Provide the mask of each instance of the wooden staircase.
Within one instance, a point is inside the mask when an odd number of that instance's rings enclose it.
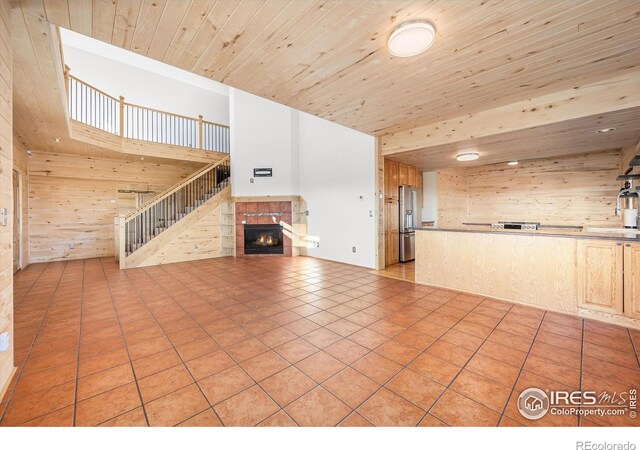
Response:
[[[223,160],[209,164],[189,177],[158,195],[128,215],[120,218],[118,239],[120,268],[136,267],[171,238],[169,234],[173,235],[178,234],[200,217],[230,197],[230,159],[227,155]]]

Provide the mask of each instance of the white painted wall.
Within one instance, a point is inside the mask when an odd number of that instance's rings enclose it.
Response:
[[[431,172],[423,172],[423,196],[422,217],[422,221],[435,221],[437,226],[438,206],[437,172],[433,171]]]
[[[374,268],[376,245],[375,220],[375,138],[356,131],[233,88],[230,94],[231,155],[232,161],[232,192],[234,196],[301,195],[306,202],[310,214],[307,218],[308,234],[319,239],[320,247],[307,249],[309,256]],[[268,167],[273,168],[273,178],[255,178],[252,184],[253,168]]]
[[[230,94],[230,116],[232,175],[232,196],[299,195],[299,172],[297,160],[297,136],[295,136],[297,125],[297,111],[285,106],[233,88]],[[273,168],[273,177],[253,178],[253,168]]]
[[[299,133],[300,167],[300,195],[306,200],[309,213],[308,220],[308,234],[319,238],[320,247],[307,249],[308,255],[366,267],[375,268],[376,239],[375,226],[375,157],[376,153],[375,138],[320,118],[300,112]],[[352,247],[356,247],[356,253],[352,253]]]
[[[63,45],[65,62],[71,69],[71,74],[83,81],[115,97],[124,96],[126,102],[195,118],[202,113],[204,120],[229,125],[229,106],[228,87],[192,74],[183,77],[176,75],[175,71],[181,70],[156,61],[155,64],[166,67],[155,68],[156,72],[145,69],[146,65],[130,59],[121,60],[108,57],[69,45]],[[138,55],[133,55],[134,58],[149,59]],[[191,76],[203,79],[198,81],[192,79]],[[118,49],[123,52],[130,53],[124,50]]]

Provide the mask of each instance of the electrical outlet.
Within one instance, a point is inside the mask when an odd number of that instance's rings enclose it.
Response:
[[[356,253],[356,248],[354,245],[352,248],[352,252],[355,253]]]
[[[71,250],[75,249],[75,243],[71,242],[70,244],[69,242],[69,249],[73,249]]]
[[[0,334],[0,352],[4,352],[8,350],[9,346],[9,334],[6,332]]]
[[[254,178],[250,178],[250,183],[254,183]]]

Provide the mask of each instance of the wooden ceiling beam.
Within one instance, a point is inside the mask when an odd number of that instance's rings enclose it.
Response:
[[[551,94],[536,97],[504,106],[417,127],[409,130],[388,134],[382,136],[382,153],[386,156],[437,146],[448,145],[470,140],[552,124],[558,122],[633,108],[640,107],[640,70],[634,70],[622,75],[601,82],[586,84]]]

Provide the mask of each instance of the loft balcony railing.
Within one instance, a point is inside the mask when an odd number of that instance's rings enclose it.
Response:
[[[125,102],[124,97],[116,98],[71,75],[68,66],[64,69],[68,98],[68,108],[71,119],[93,127],[125,138],[223,153],[230,153],[230,138],[228,126],[204,120],[202,115],[195,118],[158,110]]]

